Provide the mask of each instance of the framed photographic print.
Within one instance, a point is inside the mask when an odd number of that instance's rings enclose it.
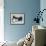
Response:
[[[11,20],[10,18],[11,24],[24,24],[24,14],[21,14],[11,13]]]

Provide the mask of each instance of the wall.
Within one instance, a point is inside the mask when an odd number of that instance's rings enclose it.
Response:
[[[41,25],[46,27],[46,19],[45,21],[46,17],[46,11],[44,11],[42,16],[43,18],[43,23],[41,20],[40,25]],[[40,7],[41,11],[44,9],[46,9],[46,0],[41,0],[40,3]]]
[[[0,42],[4,41],[4,4],[3,0],[0,0]]]
[[[34,13],[38,11],[39,11],[40,7],[40,1],[38,0],[4,0],[4,32],[5,38],[4,36],[5,40],[10,41],[17,41],[21,38],[25,36],[30,30],[31,32],[32,26],[32,24],[36,24],[33,22],[34,17],[38,16]],[[25,15],[25,24],[23,25],[11,25],[10,22],[10,14],[11,12],[16,13],[24,13]]]

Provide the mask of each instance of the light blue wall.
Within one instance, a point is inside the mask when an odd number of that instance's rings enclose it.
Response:
[[[40,25],[44,26],[45,28],[46,26],[46,11],[44,11],[42,17],[43,17],[43,21],[44,22],[40,21]],[[40,10],[43,11],[41,10],[46,9],[46,0],[41,0],[40,3]]]
[[[16,41],[25,36],[25,34],[27,34],[30,30],[31,32],[32,26],[32,24],[34,24],[33,20],[35,16],[36,18],[36,16],[35,12],[39,10],[37,9],[40,9],[40,1],[38,0],[4,0],[4,27],[5,25],[4,29],[5,27],[4,31],[5,30],[4,34],[5,36],[5,40],[12,41]],[[11,12],[16,13],[24,13],[25,15],[25,24],[23,25],[11,25],[10,22],[10,14]]]

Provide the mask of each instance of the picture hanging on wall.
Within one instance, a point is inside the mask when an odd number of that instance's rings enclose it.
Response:
[[[21,13],[20,15],[20,13],[16,14],[17,13],[12,13],[10,14],[11,16],[10,23],[13,24],[24,24],[24,14]]]

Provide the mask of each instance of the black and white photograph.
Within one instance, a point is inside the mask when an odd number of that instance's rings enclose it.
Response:
[[[15,14],[11,14],[11,24],[24,24],[24,14],[17,14],[13,13]]]

